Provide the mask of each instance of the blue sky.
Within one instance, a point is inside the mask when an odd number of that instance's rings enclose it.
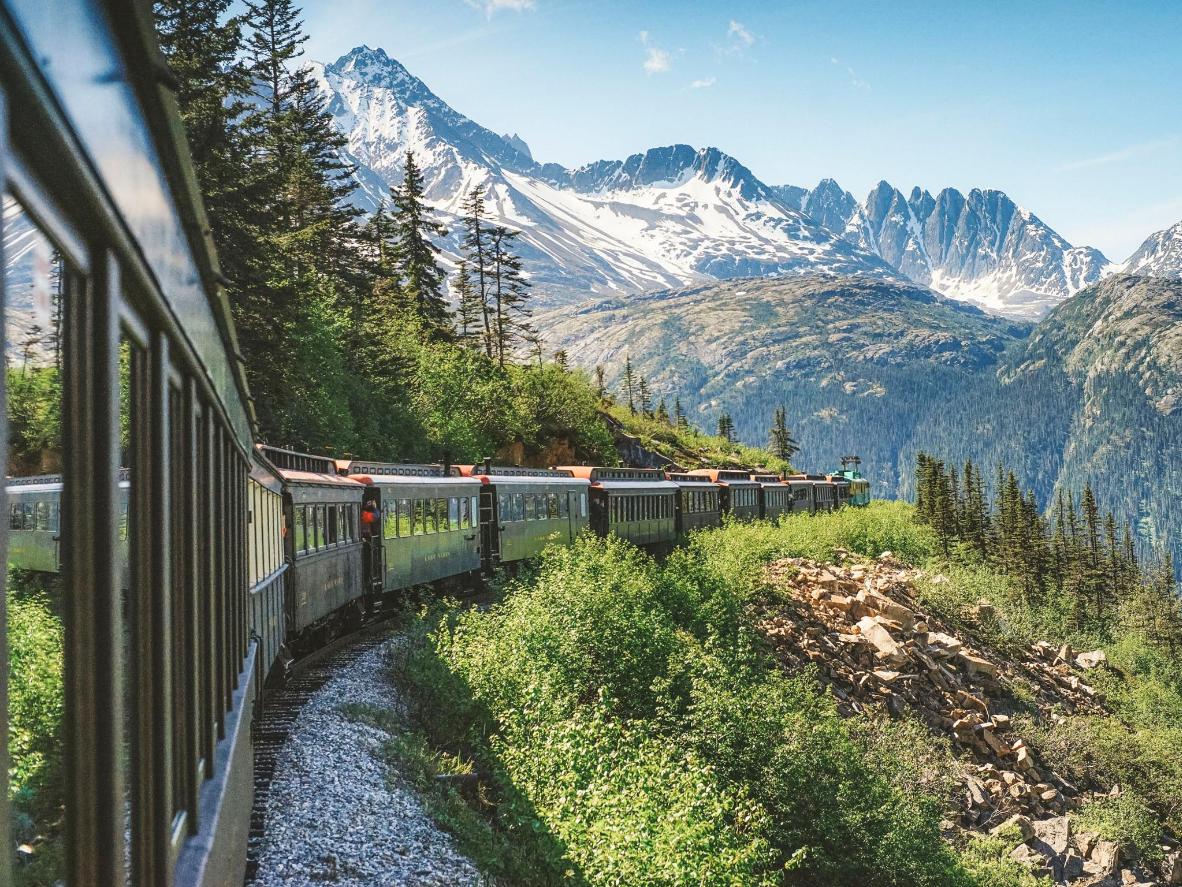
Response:
[[[1111,260],[1123,260],[1149,234],[1182,219],[1182,2],[927,2],[834,0],[724,3],[681,0],[305,0],[309,56],[329,62],[359,43],[384,48],[457,110],[493,130],[520,133],[538,159],[572,166],[668,144],[714,145],[733,155],[767,183],[810,186],[829,175],[860,199],[882,178],[901,188],[1001,188],[1072,242],[1100,247]]]

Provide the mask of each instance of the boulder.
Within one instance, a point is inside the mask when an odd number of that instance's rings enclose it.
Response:
[[[961,650],[958,654],[958,656],[968,676],[983,675],[991,678],[996,676],[997,670],[996,666],[989,661]]]
[[[1098,877],[1107,877],[1116,872],[1120,861],[1119,847],[1115,842],[1103,840],[1097,840],[1092,848],[1088,858],[1088,875]]]
[[[1167,855],[1163,868],[1164,877],[1166,885],[1182,885],[1182,851],[1178,851]]]
[[[1099,649],[1092,651],[1078,654],[1075,658],[1075,664],[1079,667],[1086,670],[1095,668],[1102,664],[1106,664],[1107,661],[1105,652]]]
[[[996,836],[1012,828],[1016,829],[1020,834],[1023,842],[1027,841],[1035,835],[1031,821],[1025,816],[1016,814],[990,830],[990,834]]]
[[[907,658],[902,649],[892,636],[887,628],[875,617],[865,616],[860,619],[857,626],[862,636],[866,638],[875,648],[879,656],[888,663],[897,665],[905,662]]]
[[[1049,819],[1033,822],[1034,836],[1033,846],[1048,857],[1060,856],[1066,851],[1069,845],[1070,833],[1070,822],[1066,815]]]

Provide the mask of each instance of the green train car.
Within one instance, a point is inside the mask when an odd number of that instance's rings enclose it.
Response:
[[[848,482],[849,486],[848,504],[861,507],[869,505],[871,498],[870,482],[858,470],[861,460],[856,456],[846,456],[841,458],[842,468],[831,475],[835,480],[839,478]]]

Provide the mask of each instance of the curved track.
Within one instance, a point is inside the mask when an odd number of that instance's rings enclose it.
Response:
[[[254,796],[248,841],[245,885],[253,884],[258,870],[258,852],[265,833],[265,821],[271,783],[281,751],[304,706],[333,676],[340,669],[386,640],[392,621],[388,619],[367,626],[332,642],[293,664],[291,674],[287,681],[269,691],[253,729],[254,757]]]

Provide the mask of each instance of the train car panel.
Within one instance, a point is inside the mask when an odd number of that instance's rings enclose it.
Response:
[[[637,545],[661,549],[673,544],[677,537],[676,514],[677,485],[665,479],[663,473],[656,469],[619,468],[594,466],[559,466],[557,470],[567,471],[590,482],[590,524],[593,531],[604,536],[612,533]]]
[[[666,473],[667,479],[678,486],[676,517],[676,527],[679,535],[684,535],[694,530],[721,526],[720,492],[717,486],[707,478],[687,473]]]
[[[366,489],[360,484],[340,476],[302,471],[280,470],[285,490],[285,521],[290,530],[287,537],[287,554],[291,564],[289,602],[289,631],[300,632],[346,605],[363,598],[362,544],[359,534],[359,509]]]
[[[708,469],[693,469],[689,474],[708,478],[719,487],[722,510],[724,514],[729,514],[740,520],[751,520],[760,518],[760,484],[752,480],[749,472],[736,469]]]
[[[11,567],[37,572],[58,573],[61,565],[61,476],[50,476],[7,479],[7,487],[9,511],[8,563]]]
[[[549,543],[569,545],[589,523],[588,480],[573,477],[570,472],[484,466],[461,466],[461,473],[481,480],[482,515],[488,516],[484,529],[484,560],[486,566],[523,560],[539,555]]]
[[[380,561],[373,562],[382,577],[382,589],[387,592],[479,571],[481,563],[479,480],[459,477],[402,475],[387,474],[352,476],[366,488],[366,503],[374,502],[381,519],[370,544],[380,539]]]
[[[287,623],[286,612],[288,564],[284,552],[284,516],[282,480],[278,472],[258,459],[253,461],[248,482],[248,541],[248,623],[259,641],[260,650],[255,662],[260,671],[258,684],[260,689],[287,644]]]
[[[751,479],[760,485],[760,517],[769,521],[777,521],[781,515],[792,513],[793,509],[793,491],[790,485],[781,480],[777,475],[756,473],[751,475]]]

